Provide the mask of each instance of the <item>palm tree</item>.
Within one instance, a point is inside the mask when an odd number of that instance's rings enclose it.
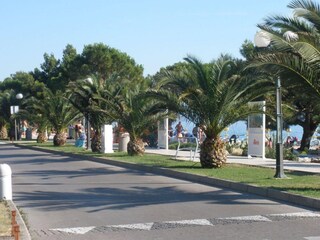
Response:
[[[239,74],[240,70],[236,62],[228,56],[222,56],[216,61],[210,64],[204,64],[196,58],[190,56],[185,59],[189,65],[183,71],[177,72],[166,72],[164,79],[160,85],[160,90],[155,95],[167,103],[168,109],[175,111],[201,127],[206,136],[200,150],[200,160],[202,167],[209,168],[219,168],[226,162],[227,158],[223,142],[220,137],[221,132],[231,124],[239,120],[246,118],[253,109],[248,108],[247,103],[267,91],[270,84],[267,80],[258,82],[253,79],[243,79]],[[260,87],[255,86],[260,83]]]
[[[66,142],[66,135],[65,131],[69,125],[79,118],[79,113],[71,104],[67,98],[65,93],[58,91],[54,93],[50,89],[45,89],[43,96],[43,98],[39,99],[32,97],[26,100],[24,104],[27,106],[25,110],[29,110],[29,114],[35,114],[35,116],[40,118],[40,121],[38,121],[38,130],[41,134],[44,131],[46,123],[47,123],[52,127],[55,132],[55,135],[53,140],[54,146],[63,146]]]
[[[6,92],[1,92],[0,97],[0,107],[1,111],[0,118],[0,138],[3,139],[7,138],[8,134],[8,130],[7,127],[10,121],[10,111],[9,106],[11,105],[10,103],[10,99],[11,93],[8,91],[4,91]]]
[[[44,115],[43,113],[39,112],[39,108],[35,108],[34,104],[37,104],[34,99],[30,99],[26,98],[28,99],[24,101],[23,105],[23,109],[20,110],[18,114],[21,118],[27,120],[29,124],[34,126],[37,130],[38,135],[37,138],[37,143],[42,143],[47,142],[48,138],[47,133],[47,129],[50,128],[50,124],[48,120]]]
[[[156,123],[159,119],[164,117],[167,113],[165,110],[164,105],[154,99],[151,99],[145,94],[149,87],[147,82],[134,82],[122,80],[123,81],[111,84],[105,89],[102,96],[93,97],[101,101],[102,101],[105,107],[104,109],[99,106],[96,106],[97,111],[99,111],[115,121],[128,132],[130,136],[130,140],[127,146],[128,154],[132,156],[137,155],[143,155],[145,148],[142,140],[142,136],[145,130],[152,125]]]
[[[289,94],[294,96],[293,107],[297,113],[297,123],[303,127],[303,136],[301,140],[300,150],[304,150],[305,147],[309,147],[311,138],[319,123],[319,104],[317,103],[320,97],[320,85],[319,81],[320,73],[318,68],[320,61],[320,23],[320,5],[312,1],[294,0],[287,6],[295,11],[293,17],[274,16],[266,18],[264,23],[257,26],[267,33],[271,40],[271,46],[258,54],[249,65],[250,68],[257,68],[258,72],[270,73],[281,78],[283,84]]]
[[[101,112],[100,109],[106,109],[104,103],[101,99],[102,93],[107,86],[113,84],[117,79],[117,75],[113,74],[109,79],[105,80],[98,75],[93,75],[84,80],[82,79],[70,83],[68,87],[68,91],[70,95],[69,99],[73,106],[79,110],[89,121],[91,126],[94,130],[94,135],[91,142],[91,148],[93,152],[101,152],[102,148],[101,139],[102,132],[101,131],[103,124],[111,122],[107,115]]]

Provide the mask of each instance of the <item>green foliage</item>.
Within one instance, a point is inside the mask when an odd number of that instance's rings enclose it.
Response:
[[[283,148],[283,158],[286,160],[291,160],[296,161],[298,160],[298,156],[293,153],[292,148]],[[276,159],[276,149],[274,148],[266,148],[265,155],[266,158]]]
[[[288,7],[293,10],[293,16],[289,17],[277,15],[273,15],[265,19],[263,24],[257,26],[267,33],[271,41],[271,45],[260,51],[257,50],[255,55],[251,60],[249,67],[254,68],[254,72],[255,76],[264,75],[268,75],[275,78],[280,76],[284,91],[283,97],[285,105],[284,111],[285,119],[288,124],[298,124],[302,126],[304,130],[304,134],[301,140],[301,145],[300,150],[310,146],[310,140],[317,126],[320,122],[320,107],[318,103],[320,98],[320,85],[318,80],[320,76],[319,67],[320,58],[319,29],[320,5],[313,1],[302,0],[298,1],[294,0],[289,3]]]
[[[204,64],[194,57],[185,58],[189,66],[178,72],[176,71],[167,71],[161,83],[161,89],[170,91],[174,90],[179,96],[175,99],[169,92],[166,96],[166,101],[168,105],[168,109],[171,109],[186,117],[190,121],[203,126],[203,130],[208,138],[218,138],[219,134],[229,125],[241,119],[245,116],[247,117],[251,110],[247,107],[247,103],[261,94],[266,93],[256,86],[256,82],[249,79],[242,78],[239,74],[240,70],[236,63],[229,56],[222,56],[211,64]],[[259,83],[261,88],[263,83]]]
[[[79,67],[82,76],[89,76],[93,74],[99,74],[102,79],[107,79],[116,73],[122,78],[129,79],[132,81],[141,81],[143,78],[143,66],[139,65],[130,57],[125,53],[121,52],[102,43],[97,43],[91,44],[85,46],[82,53],[79,57],[79,61],[81,64]]]
[[[101,109],[103,113],[107,115],[111,119],[118,122],[130,135],[130,140],[136,140],[141,138],[145,130],[152,125],[156,124],[158,120],[164,117],[167,113],[160,106],[156,99],[151,99],[145,96],[145,92],[149,89],[143,84],[137,84],[134,86],[130,86],[130,84],[123,84],[117,82],[112,85],[108,85],[108,87],[104,90],[103,94],[103,98],[99,98],[106,107],[105,109]]]
[[[267,81],[261,81],[257,82],[254,78],[247,78],[240,76],[240,65],[228,55],[222,55],[221,57],[209,64],[204,64],[198,59],[194,57],[189,57],[185,58],[187,65],[182,65],[178,72],[176,69],[164,71],[162,79],[159,84],[159,89],[155,96],[165,102],[169,110],[179,113],[190,121],[200,126],[208,139],[214,141],[218,141],[220,133],[229,125],[248,116],[251,112],[258,112],[248,107],[247,103],[252,100],[263,94],[267,91],[264,87],[271,84]],[[216,152],[216,156],[220,155],[220,149],[211,150],[209,143],[204,150],[212,154]],[[202,154],[201,156],[205,156],[209,157],[209,155]]]
[[[98,134],[100,134],[102,125],[106,123],[110,123],[113,121],[100,109],[105,109],[107,108],[102,99],[105,97],[102,92],[110,86],[114,84],[115,78],[111,77],[112,78],[104,80],[98,75],[92,75],[92,77],[85,79],[80,79],[76,81],[72,82],[68,85],[68,91],[69,99],[75,108],[85,116],[89,118],[90,125],[95,129]]]
[[[298,161],[298,156],[293,153],[292,149],[288,148],[284,148],[284,157],[287,161],[288,160]]]
[[[29,113],[32,120],[38,124],[38,126],[41,130],[46,127],[47,123],[54,129],[56,133],[63,133],[69,125],[73,123],[78,117],[79,119],[79,114],[66,97],[66,94],[59,91],[55,93],[48,89],[46,89],[44,93],[44,97],[39,99],[32,97],[28,98],[24,103],[25,105],[25,110],[23,113],[27,115]]]
[[[150,133],[143,133],[142,137],[143,141],[143,142],[147,143],[149,147],[153,147],[154,148],[158,146],[157,132],[153,131],[153,132],[146,131]],[[150,126],[151,130],[153,127],[154,126]]]
[[[245,141],[244,141],[240,143],[232,143],[234,144],[227,143],[226,146],[226,150],[230,153],[228,154],[236,155],[247,156],[248,154],[248,143]]]
[[[266,148],[265,151],[265,157],[268,158],[275,159],[276,157],[276,153],[275,148]]]
[[[247,40],[245,40],[241,47],[240,52],[242,56],[248,60],[252,58],[254,55],[254,45],[251,41]]]
[[[196,143],[189,142],[187,143],[180,143],[180,149],[190,149],[195,150],[196,148]],[[169,149],[172,149],[176,150],[178,147],[179,143],[177,142],[175,143],[173,143],[169,144]]]

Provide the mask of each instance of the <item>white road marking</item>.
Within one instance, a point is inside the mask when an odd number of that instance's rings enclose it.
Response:
[[[64,232],[72,234],[83,234],[81,235],[85,234],[95,228],[96,227],[92,226],[90,227],[84,227],[68,228],[63,228],[51,229],[49,230]]]
[[[271,220],[265,217],[258,215],[254,216],[245,216],[235,217],[219,218],[220,219],[230,220],[247,221],[258,221],[271,222]]]
[[[163,223],[177,224],[194,225],[212,226],[214,225],[209,221],[206,219],[195,219],[193,220],[189,220],[173,221],[167,221]]]
[[[320,213],[312,212],[297,212],[295,213],[287,213],[262,215],[246,216],[233,217],[219,218],[215,218],[221,221],[226,220],[226,221],[231,220],[237,222],[245,221],[266,222],[273,222],[267,217],[297,217],[304,218],[302,217],[316,218],[320,218]],[[201,226],[215,226],[209,219],[194,219],[190,220],[185,220],[171,221],[159,222],[157,223],[164,224],[196,225]],[[113,228],[133,230],[141,230],[150,231],[155,223],[139,223],[135,224],[112,225],[104,226],[104,228]],[[71,234],[85,234],[90,231],[96,228],[94,225],[89,227],[62,228],[50,229],[52,231],[56,231],[63,232]],[[311,236],[309,237],[305,237],[306,240],[320,240],[320,236]]]
[[[308,240],[320,240],[320,236],[312,236],[308,237],[303,238],[305,239]]]
[[[298,212],[296,213],[291,213],[275,214],[270,214],[267,216],[273,216],[278,217],[276,216],[289,217],[320,217],[320,214],[319,213],[309,212]]]
[[[133,224],[117,225],[112,225],[109,227],[120,228],[127,229],[144,230],[151,230],[152,227],[154,223],[139,223],[137,224]]]

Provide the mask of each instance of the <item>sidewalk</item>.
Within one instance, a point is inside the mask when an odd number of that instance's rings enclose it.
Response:
[[[227,163],[233,163],[244,164],[248,165],[265,167],[274,168],[276,167],[276,159],[260,158],[256,157],[252,158],[242,156],[238,156],[230,155],[228,157]],[[309,163],[293,161],[285,160],[283,162],[285,170],[300,171],[305,172],[316,173],[320,173],[320,163]],[[156,149],[146,149],[146,153],[150,153],[170,156],[175,157],[176,155],[176,150]],[[179,151],[176,159],[187,160],[192,160],[193,154],[195,153],[190,153],[190,151]],[[196,153],[194,162],[199,162],[199,153]]]

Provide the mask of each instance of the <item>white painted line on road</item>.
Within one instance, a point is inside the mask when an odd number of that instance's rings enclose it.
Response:
[[[102,226],[105,232],[109,229],[113,231],[129,230],[143,230],[148,231],[152,230],[154,226],[157,226],[156,229],[164,229],[170,227],[169,225],[174,225],[171,227],[187,226],[195,226],[193,225],[202,226],[214,226],[215,220],[218,220],[217,224],[225,222],[230,224],[234,223],[257,222],[272,222],[274,217],[278,217],[286,219],[295,218],[320,218],[320,213],[312,212],[297,212],[293,213],[269,214],[264,216],[260,215],[247,216],[227,217],[223,218],[203,219],[182,220],[174,221],[169,221],[150,223],[125,224],[121,225],[112,225]],[[90,231],[98,227],[90,226],[92,227],[59,228],[49,230],[53,231],[57,231],[72,234],[85,234]],[[306,240],[320,240],[320,236],[311,236],[309,237],[305,237]],[[271,219],[267,218],[270,217]]]
[[[271,220],[266,217],[260,215],[257,215],[253,216],[247,216],[233,217],[221,218],[219,219],[230,220],[247,221],[256,221],[271,222]]]
[[[126,229],[143,230],[151,230],[152,227],[154,223],[139,223],[137,224],[133,224],[117,225],[112,225],[109,227],[120,228]]]
[[[90,227],[85,227],[69,228],[64,228],[50,229],[50,230],[63,232],[73,234],[83,234],[81,235],[85,234],[95,228],[96,227],[92,226]]]
[[[193,225],[212,226],[214,225],[209,221],[206,219],[196,219],[192,220],[188,220],[174,221],[167,221],[163,223],[176,224]]]
[[[320,214],[319,213],[309,212],[298,212],[294,213],[290,213],[276,214],[270,214],[267,216],[283,217],[320,217]]]

